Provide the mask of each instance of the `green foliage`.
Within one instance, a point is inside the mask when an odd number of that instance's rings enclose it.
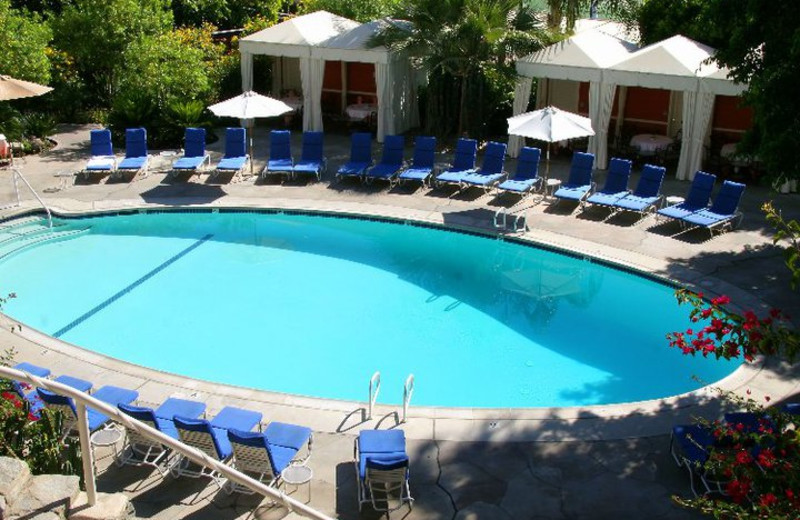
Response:
[[[641,43],[647,45],[660,41],[675,35],[679,34],[715,47],[722,42],[713,41],[709,39],[712,35],[708,30],[705,9],[707,4],[706,0],[649,0],[641,6],[638,17]]]
[[[181,143],[186,127],[201,127],[206,128],[209,133],[211,131],[212,121],[208,111],[206,111],[206,104],[197,100],[189,100],[185,101],[173,100],[166,107],[161,126],[161,139],[171,144]]]
[[[256,17],[263,17],[277,22],[279,12],[282,2],[278,0],[177,0],[172,2],[172,7],[176,26],[199,26],[208,22],[221,29],[231,29],[242,28],[252,19]]]
[[[25,10],[11,8],[9,0],[0,0],[0,58],[0,74],[9,75],[16,78],[41,83],[48,83],[50,79],[50,65],[46,52],[47,46],[52,37],[49,25],[38,15]]]
[[[51,474],[82,475],[82,467],[79,449],[77,442],[69,439],[62,443],[63,419],[61,414],[48,409],[42,409],[37,416],[31,413],[30,404],[18,395],[8,380],[0,378],[0,456],[14,457],[26,461],[33,474]],[[13,362],[14,351],[5,351],[0,357],[0,365],[7,366]]]
[[[784,249],[785,264],[792,274],[792,289],[797,290],[800,285],[800,223],[796,220],[785,220],[779,211],[775,209],[771,202],[766,202],[762,207],[768,222],[776,230],[773,239],[773,244],[785,244]]]
[[[343,17],[363,23],[389,16],[392,16],[400,12],[404,3],[402,0],[305,0],[300,7],[301,14],[324,10]]]
[[[130,48],[135,45],[142,46],[141,40],[148,38],[152,39],[168,31],[172,23],[172,15],[169,9],[169,0],[74,0],[64,6],[62,13],[52,19],[55,38],[54,46],[65,53],[87,91],[87,101],[99,105],[108,105],[117,92],[122,81],[122,69],[126,67],[126,60],[131,58]]]
[[[497,101],[485,95],[495,88],[485,88],[488,82],[508,87],[516,76],[513,66],[516,59],[541,48],[549,40],[531,10],[520,7],[518,0],[411,0],[404,6],[400,17],[411,23],[387,26],[374,40],[373,44],[386,46],[397,51],[407,51],[419,66],[429,73],[430,82],[426,94],[427,121],[429,125],[445,116],[454,92],[459,92],[458,133],[465,131],[477,132],[484,121],[481,114],[466,108],[480,106]]]
[[[49,114],[38,112],[29,112],[21,115],[21,123],[24,135],[31,137],[45,138],[55,133],[56,122],[53,116]]]

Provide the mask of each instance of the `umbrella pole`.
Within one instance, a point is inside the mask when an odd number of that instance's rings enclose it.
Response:
[[[249,143],[250,165],[250,169],[251,177],[254,173],[254,167],[253,162],[254,164],[253,147],[253,140],[254,120],[251,119],[248,124],[249,128]]]
[[[545,179],[546,181],[550,179],[550,147],[551,143],[549,142],[547,143],[546,158],[546,174]]]

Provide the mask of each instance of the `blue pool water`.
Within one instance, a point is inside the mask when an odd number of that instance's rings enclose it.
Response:
[[[688,328],[687,309],[676,306],[672,287],[600,264],[510,242],[411,225],[321,216],[248,213],[183,213],[176,212],[99,217],[61,221],[65,228],[89,228],[89,232],[23,250],[0,261],[0,291],[17,293],[4,310],[23,323],[80,346],[130,362],[201,379],[287,393],[347,400],[366,400],[368,378],[376,371],[382,372],[381,402],[400,403],[405,376],[414,373],[417,385],[412,404],[433,406],[508,407],[571,406],[635,401],[676,395],[700,387],[693,376],[708,384],[729,375],[739,364],[686,357],[666,345],[665,333]]]

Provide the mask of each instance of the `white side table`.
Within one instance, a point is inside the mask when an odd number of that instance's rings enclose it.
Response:
[[[123,436],[123,431],[117,426],[112,426],[112,427],[99,430],[91,434],[90,438],[90,442],[92,450],[98,447],[113,447],[114,460],[117,460],[118,454],[119,456],[117,445]],[[96,462],[96,458],[92,457],[95,464],[95,472],[97,472]]]
[[[281,472],[281,477],[284,483],[294,486],[295,490],[302,484],[308,484],[308,503],[311,499],[311,485],[310,483],[313,476],[313,472],[311,468],[305,465],[297,464],[291,464]]]
[[[545,190],[544,194],[546,198],[549,194],[549,196],[553,196],[553,195],[560,187],[562,183],[561,179],[556,179],[550,178],[552,179],[546,179],[545,184]]]
[[[685,201],[684,197],[678,196],[667,196],[665,200],[667,205],[672,206],[670,205],[674,205],[682,203]]]

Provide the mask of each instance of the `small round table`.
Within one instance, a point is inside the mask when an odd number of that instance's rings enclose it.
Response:
[[[549,195],[552,196],[555,192],[561,186],[562,182],[560,179],[554,179],[546,179],[545,184],[545,196]]]
[[[123,438],[123,431],[118,427],[114,426],[112,427],[99,430],[91,434],[90,438],[90,442],[92,450],[97,447],[113,447],[114,460],[117,460],[119,454],[118,453],[117,443]],[[93,457],[93,461],[95,465],[95,472],[97,472],[96,461],[96,457]]]
[[[667,205],[674,205],[682,203],[685,201],[684,197],[678,196],[669,196],[665,198]]]
[[[311,487],[310,482],[313,476],[313,472],[310,467],[300,464],[291,464],[281,472],[281,477],[284,483],[295,486],[295,491],[301,484],[308,484],[308,503],[311,499]]]

